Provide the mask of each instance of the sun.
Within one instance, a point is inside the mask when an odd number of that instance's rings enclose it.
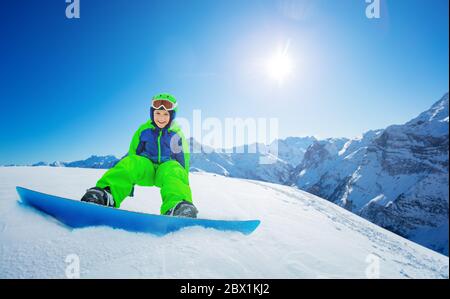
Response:
[[[270,77],[274,79],[280,83],[284,82],[287,77],[291,74],[292,70],[292,63],[290,58],[286,55],[282,53],[278,53],[269,60],[267,66],[267,70]]]
[[[281,85],[289,76],[293,70],[293,63],[291,59],[288,54],[288,45],[282,50],[278,50],[267,62],[267,72],[270,78],[274,79]]]

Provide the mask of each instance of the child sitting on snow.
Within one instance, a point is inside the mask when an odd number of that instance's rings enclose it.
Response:
[[[192,201],[192,196],[189,184],[189,147],[180,128],[174,121],[177,109],[177,101],[171,94],[163,93],[153,97],[150,112],[150,120],[140,126],[134,135],[127,155],[123,158],[112,168],[105,173],[93,188],[88,189],[86,193],[80,200],[118,208],[124,199],[131,194],[135,184],[142,186],[159,186],[162,199],[161,214],[196,218],[198,212]]]

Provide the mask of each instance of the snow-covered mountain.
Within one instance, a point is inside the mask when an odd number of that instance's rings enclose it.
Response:
[[[223,149],[213,149],[201,144],[190,138],[191,150],[191,171],[204,171],[232,177],[241,178],[252,179],[283,184],[287,181],[297,162],[302,160],[307,148],[316,140],[314,137],[292,137],[282,140],[277,140],[268,145],[260,144],[253,144],[240,147],[235,147],[228,151]]]
[[[108,169],[114,166],[119,160],[118,158],[112,155],[102,156],[93,155],[88,158],[84,160],[80,160],[69,162],[55,161],[50,163],[44,162],[40,162],[30,165],[33,166],[41,166],[64,167],[70,167],[85,168]]]
[[[112,155],[102,156],[96,156],[94,155],[85,160],[82,160],[70,162],[65,164],[66,167],[90,168],[107,169],[111,168],[112,167],[117,163],[119,159]]]
[[[309,146],[313,144],[317,139],[311,136],[307,136],[305,137],[288,137],[284,139],[278,139],[272,142],[267,148],[267,152],[277,156],[278,158],[295,167],[301,163],[304,157],[304,155]]]
[[[302,189],[327,199],[354,212],[375,223],[418,243],[448,255],[449,199],[448,187],[449,183],[448,168],[449,142],[449,99],[447,93],[428,110],[403,125],[393,125],[383,130],[369,131],[360,138],[346,141],[343,146],[334,140],[325,140],[314,143],[307,151],[302,162],[291,176],[291,182]]]
[[[66,272],[73,273],[74,261],[79,260],[80,278],[360,278],[449,278],[449,261],[447,257],[394,234],[328,201],[293,187],[257,181],[232,178],[206,173],[192,173],[190,179],[195,203],[199,209],[199,217],[215,219],[261,219],[261,224],[255,232],[247,236],[234,232],[226,232],[196,227],[192,227],[160,237],[142,233],[135,233],[104,227],[69,229],[47,216],[29,207],[19,204],[15,186],[19,185],[44,192],[79,200],[86,189],[95,183],[105,170],[43,166],[39,167],[0,167],[0,278],[66,278]],[[136,187],[135,196],[124,201],[122,209],[152,213],[158,213],[161,201],[158,187]]]

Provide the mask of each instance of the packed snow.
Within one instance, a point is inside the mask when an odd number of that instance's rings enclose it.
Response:
[[[261,225],[249,236],[234,232],[225,232],[197,227],[192,227],[161,237],[143,233],[135,233],[104,227],[71,229],[59,223],[54,219],[20,203],[15,187],[20,186],[78,200],[88,187],[93,186],[105,170],[73,168],[42,167],[0,167],[0,278],[64,278],[72,257],[76,256],[79,260],[80,278],[433,278],[449,278],[449,259],[445,256],[407,240],[375,225],[323,199],[292,187],[243,179],[232,178],[206,173],[192,173],[190,179],[195,203],[199,210],[199,218],[222,219],[261,219]],[[160,202],[159,189],[152,187],[136,187],[135,196],[126,200],[122,205],[123,209],[158,214]]]

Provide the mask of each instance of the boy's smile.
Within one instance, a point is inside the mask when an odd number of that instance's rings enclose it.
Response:
[[[155,110],[154,113],[154,121],[157,126],[162,129],[163,128],[169,123],[170,119],[170,115],[168,111],[164,110]]]

